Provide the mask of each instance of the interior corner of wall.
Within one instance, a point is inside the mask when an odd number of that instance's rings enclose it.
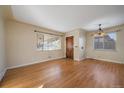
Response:
[[[0,73],[0,81],[1,81],[5,74],[7,70],[7,68],[3,69]]]

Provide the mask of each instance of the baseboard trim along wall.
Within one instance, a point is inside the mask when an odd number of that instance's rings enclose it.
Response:
[[[59,58],[55,58],[46,60],[33,62],[27,64],[23,64],[14,66],[7,67],[7,69],[12,69],[22,67],[31,65],[44,62],[51,61],[53,61],[59,59],[65,58],[66,57],[61,57]]]
[[[66,57],[62,57],[53,59],[48,60],[50,59],[42,61],[38,61],[26,64],[25,64],[14,66],[7,67],[7,69],[11,69],[21,67],[27,66],[39,63],[43,62],[52,61],[59,59],[65,58]],[[117,63],[124,64],[122,62],[113,60],[105,59],[96,58],[92,58],[90,59],[103,60],[104,61]],[[84,58],[81,60],[74,60],[77,61],[82,61],[87,58]],[[86,57],[88,58],[90,57]],[[3,73],[4,73],[4,72],[3,71]]]
[[[83,58],[81,59],[76,59],[73,61],[78,61],[79,62],[85,60],[87,58]]]
[[[5,69],[1,72],[0,73],[0,81],[1,81],[5,74],[7,70],[7,68]]]
[[[114,60],[107,59],[95,58],[90,58],[93,59],[100,60],[110,62],[116,63],[123,64],[123,62]],[[88,56],[88,58],[89,58],[89,57]]]

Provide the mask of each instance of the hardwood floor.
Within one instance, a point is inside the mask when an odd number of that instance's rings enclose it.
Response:
[[[75,88],[84,87],[124,87],[124,64],[111,63],[97,60],[87,59],[81,62],[74,62],[73,60],[67,59],[59,59],[61,60],[57,60],[40,63],[24,67],[17,68],[9,70],[7,72],[0,85],[0,87],[16,87],[23,88],[34,87],[38,88],[43,87],[47,88],[48,87],[65,87],[70,88],[77,87]]]

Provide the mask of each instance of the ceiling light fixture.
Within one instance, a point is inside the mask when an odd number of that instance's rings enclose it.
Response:
[[[99,26],[98,32],[95,33],[94,36],[105,36],[106,35],[104,31],[102,30],[101,25],[102,24],[97,25]]]

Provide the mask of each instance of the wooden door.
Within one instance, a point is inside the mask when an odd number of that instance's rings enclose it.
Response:
[[[66,37],[66,58],[69,58],[73,59],[73,36],[69,36],[71,37]]]

